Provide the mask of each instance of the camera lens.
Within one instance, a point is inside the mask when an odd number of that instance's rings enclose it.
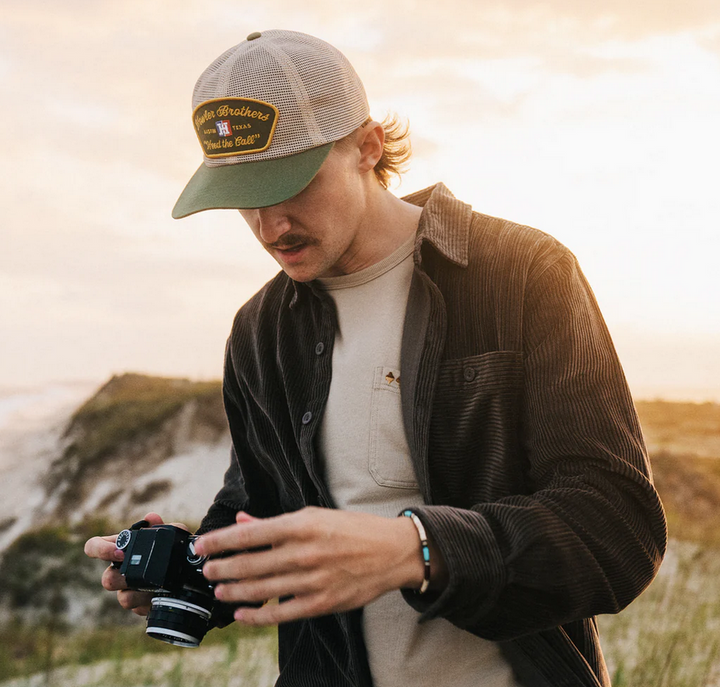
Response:
[[[157,596],[152,599],[150,612],[148,613],[146,633],[152,637],[174,645],[193,648],[198,646],[207,632],[211,613],[212,599],[204,595],[187,591],[179,595],[169,596]]]

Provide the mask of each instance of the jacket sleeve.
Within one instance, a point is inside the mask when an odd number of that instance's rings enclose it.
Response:
[[[257,462],[247,444],[245,401],[232,357],[231,338],[226,349],[223,383],[223,398],[232,440],[229,468],[225,472],[223,485],[202,521],[197,533],[201,534],[216,529],[234,524],[237,512],[242,510],[256,517],[265,517],[278,514],[275,497],[276,489],[266,472]]]
[[[567,250],[526,286],[523,308],[523,373],[521,445],[527,464],[528,489],[523,493],[462,509],[449,506],[424,506],[416,509],[447,565],[450,582],[441,593],[421,595],[404,592],[406,600],[422,614],[420,621],[440,616],[480,636],[496,640],[510,639],[602,613],[615,613],[632,601],[653,580],[667,545],[664,512],[654,488],[642,434],[625,378],[594,296],[572,254]]]
[[[215,497],[196,534],[200,534],[234,524],[237,512],[242,510],[256,517],[264,517],[273,513],[268,512],[269,505],[274,503],[272,496],[275,492],[274,487],[268,483],[267,476],[254,459],[247,445],[244,406],[243,399],[232,359],[230,340],[226,349],[223,383],[223,398],[232,440],[229,468],[225,472],[223,485]],[[215,600],[209,627],[223,627],[234,622],[233,612],[239,604],[226,604]],[[258,606],[252,603],[247,605]]]

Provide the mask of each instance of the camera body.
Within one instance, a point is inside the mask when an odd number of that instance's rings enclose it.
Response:
[[[203,576],[202,568],[206,558],[197,554],[194,548],[196,536],[183,529],[170,525],[149,526],[148,522],[143,520],[117,534],[116,547],[124,551],[124,561],[112,564],[126,579],[128,589],[154,593],[147,619],[146,634],[171,644],[186,647],[198,647],[208,629],[214,604],[213,585]]]

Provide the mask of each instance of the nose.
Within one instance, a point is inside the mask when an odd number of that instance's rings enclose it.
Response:
[[[284,208],[282,203],[277,205],[264,208],[258,208],[253,211],[254,215],[256,234],[264,243],[271,244],[275,243],[287,232],[291,229],[292,224]]]

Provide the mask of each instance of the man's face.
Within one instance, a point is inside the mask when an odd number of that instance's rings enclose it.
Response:
[[[361,230],[365,204],[362,180],[357,167],[357,150],[336,145],[313,180],[301,193],[282,203],[265,208],[242,210],[240,212],[258,240],[293,280],[304,282],[320,277],[336,276],[356,271],[367,265],[362,263],[362,257],[367,250],[367,238]]]

